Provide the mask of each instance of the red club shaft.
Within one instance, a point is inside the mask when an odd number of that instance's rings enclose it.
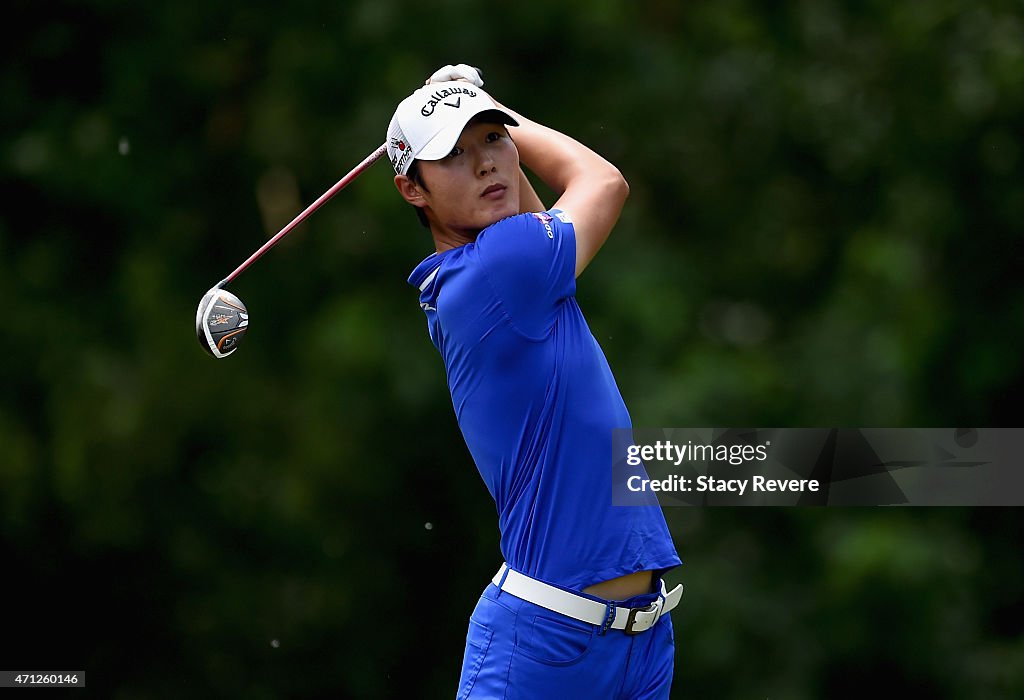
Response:
[[[363,172],[386,152],[386,144],[382,144],[347,174],[296,217],[280,231],[265,243],[223,280],[216,285],[217,288],[222,288],[231,282],[310,215],[322,206]]]

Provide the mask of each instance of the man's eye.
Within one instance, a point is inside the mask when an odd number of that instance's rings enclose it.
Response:
[[[489,144],[498,140],[502,137],[502,134],[498,132],[491,132],[487,135],[486,139]]]
[[[453,158],[463,153],[463,149],[462,149],[457,146],[456,145],[448,155],[447,158]]]

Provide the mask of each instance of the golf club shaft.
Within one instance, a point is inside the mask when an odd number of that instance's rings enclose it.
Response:
[[[217,288],[222,288],[231,282],[310,215],[322,206],[383,155],[386,151],[386,144],[382,144],[347,174],[296,217],[280,231],[265,243],[223,280],[216,285]]]

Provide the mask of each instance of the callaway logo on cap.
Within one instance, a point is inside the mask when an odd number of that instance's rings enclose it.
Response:
[[[461,81],[429,84],[417,90],[399,104],[389,124],[387,140],[387,153],[397,174],[406,174],[413,159],[437,160],[447,156],[455,145],[465,126],[474,116],[487,111],[495,111],[502,123],[518,127],[518,122],[510,115],[496,106],[489,96],[482,89]]]

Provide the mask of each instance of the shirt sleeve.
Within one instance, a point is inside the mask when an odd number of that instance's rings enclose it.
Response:
[[[575,294],[576,245],[574,228],[567,214],[559,210],[522,214],[500,221],[477,236],[476,246],[483,269],[504,308],[519,331],[531,337],[542,337],[549,331],[561,303]]]

